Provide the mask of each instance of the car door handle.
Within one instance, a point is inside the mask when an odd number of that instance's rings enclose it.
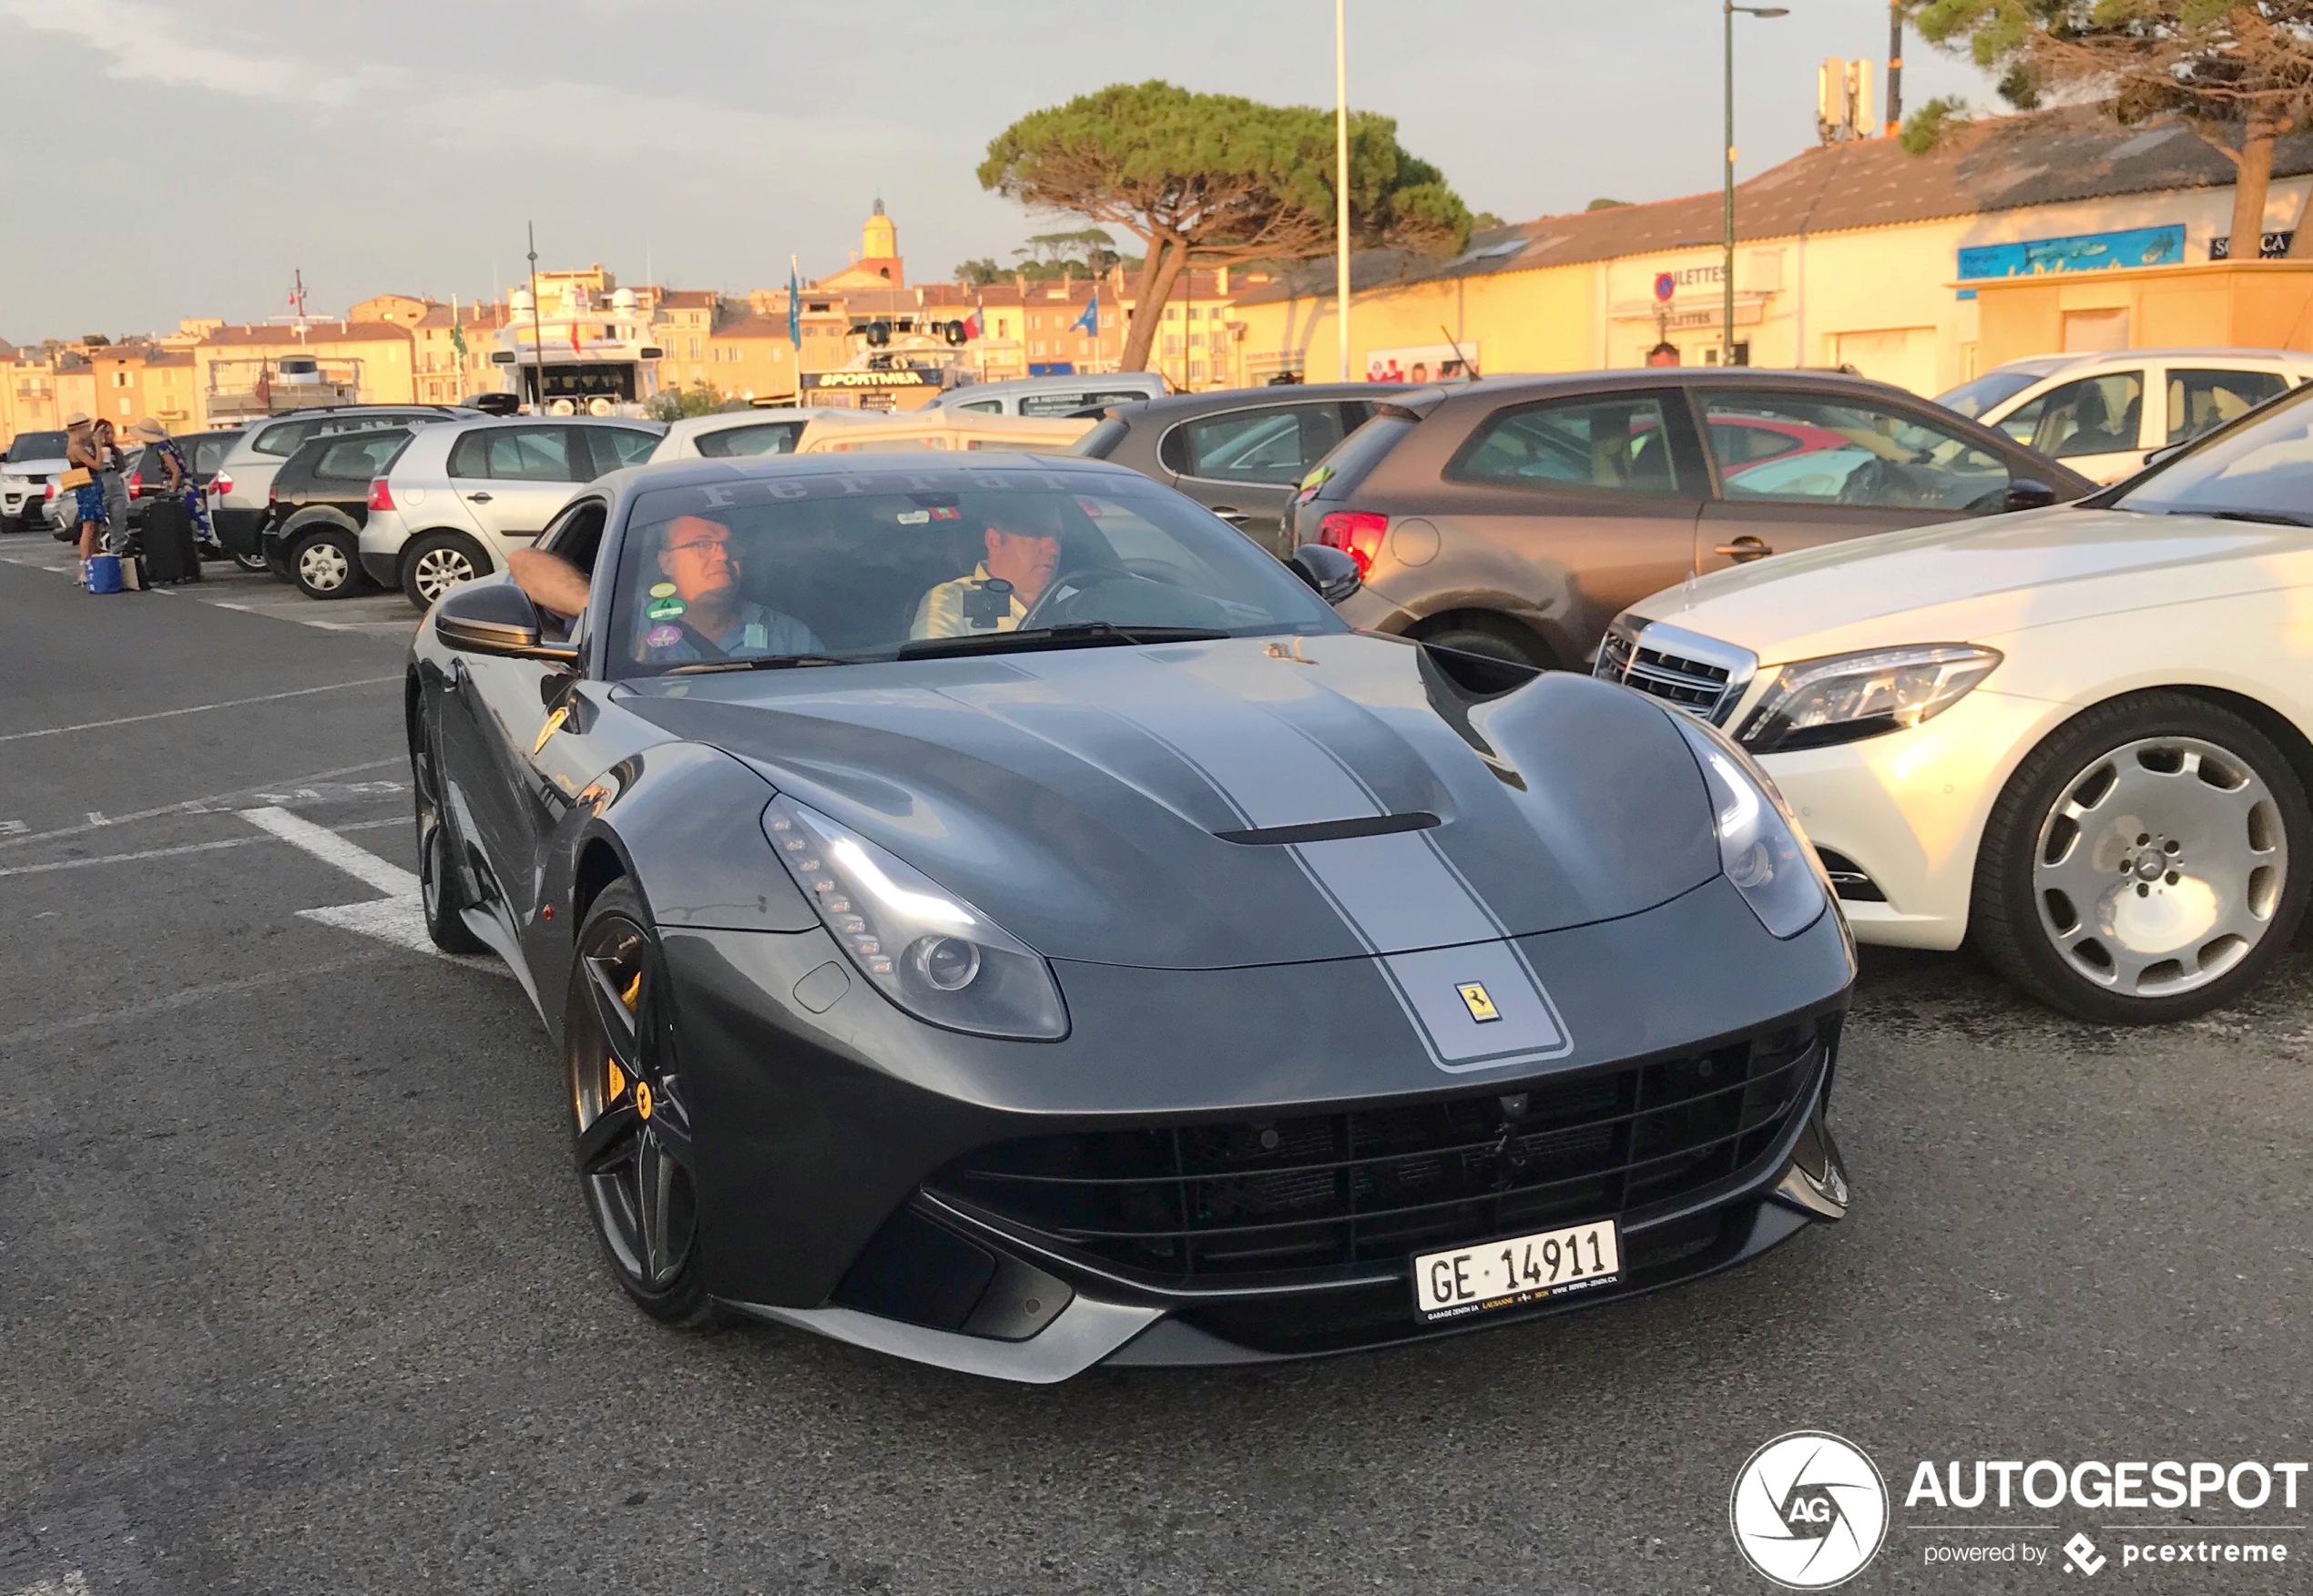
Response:
[[[1718,554],[1739,562],[1765,557],[1774,553],[1773,548],[1757,537],[1743,536],[1729,544],[1717,545],[1714,552]]]
[[[472,493],[466,495],[470,502],[478,503],[486,503],[491,502],[493,495],[486,492]]]
[[[1241,525],[1251,518],[1249,513],[1228,507],[1212,507],[1212,513],[1219,518],[1233,525]]]

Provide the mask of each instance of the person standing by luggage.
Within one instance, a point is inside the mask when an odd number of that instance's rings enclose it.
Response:
[[[127,494],[124,455],[110,421],[100,417],[94,423],[94,443],[105,464],[99,475],[105,516],[105,552],[116,554],[125,553],[127,545]]]
[[[164,480],[155,488],[145,489],[181,500],[199,544],[215,547],[217,541],[211,529],[203,490],[194,477],[180,446],[155,419],[148,417],[135,422],[130,434],[146,446],[139,475],[149,480],[158,469]]]
[[[73,495],[72,524],[76,533],[77,550],[84,562],[97,552],[96,543],[105,520],[104,485],[100,475],[105,463],[96,440],[95,424],[87,412],[76,411],[66,416],[67,466],[88,473],[88,480],[68,490]]]

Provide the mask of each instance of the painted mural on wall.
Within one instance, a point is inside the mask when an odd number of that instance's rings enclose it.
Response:
[[[2183,263],[2186,229],[2181,223],[2162,226],[2077,236],[1961,248],[1958,252],[1958,275],[1961,280],[2003,278]]]

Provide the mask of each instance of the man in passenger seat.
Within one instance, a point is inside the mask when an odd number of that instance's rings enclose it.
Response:
[[[1008,495],[984,531],[985,557],[971,574],[932,586],[919,603],[910,627],[911,639],[967,636],[976,631],[1014,631],[1050,585],[1059,562],[1061,525],[1058,503],[1021,495]]]

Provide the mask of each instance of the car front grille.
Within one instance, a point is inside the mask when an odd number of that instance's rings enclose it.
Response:
[[[1829,1051],[1829,1039],[1807,1023],[1697,1054],[1554,1082],[1338,1113],[1044,1135],[1001,1143],[960,1158],[926,1184],[931,1194],[1158,1286],[1289,1283],[1461,1242],[1612,1216],[1673,1201],[1743,1172],[1767,1156],[1814,1094]]]
[[[1618,626],[1609,631],[1601,645],[1593,673],[1598,677],[1617,682],[1674,705],[1703,719],[1718,722],[1750,679],[1750,673],[1729,649],[1722,659],[1703,658],[1697,652],[1675,650],[1653,643],[1646,633],[1633,634]]]

